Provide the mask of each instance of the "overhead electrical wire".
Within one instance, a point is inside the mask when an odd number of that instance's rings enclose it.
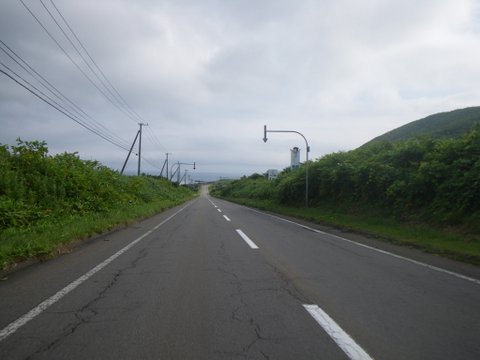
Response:
[[[143,160],[153,167],[159,170],[161,170],[161,167],[158,166],[148,159],[147,159],[143,156],[142,155],[142,160]]]
[[[125,146],[129,147],[129,142],[119,137],[96,120],[82,109],[59,90],[44,77],[39,73],[19,55],[0,39],[0,50],[4,53],[27,73],[38,82],[60,102],[63,104],[62,108],[66,110],[66,106],[70,110],[70,114],[74,113],[79,117],[86,123],[97,131],[102,133],[106,136],[117,142],[121,143]]]
[[[90,71],[95,77],[99,82],[102,87],[109,93],[109,98],[111,95],[111,99],[116,102],[115,106],[127,116],[132,121],[136,122],[136,120],[132,118],[131,114],[123,108],[124,106],[115,93],[113,93],[109,86],[106,83],[97,73],[86,59],[84,55],[83,55],[70,37],[59,23],[55,17],[42,0],[40,2],[50,17],[54,22],[71,45],[75,51],[83,61]]]
[[[67,32],[59,23],[55,17],[45,4],[44,0],[40,0],[41,4],[66,38],[90,70],[100,82],[107,91],[108,91],[130,116],[133,121],[137,121],[141,123],[145,123],[145,120],[139,115],[132,108],[115,87],[95,61],[62,13],[53,0],[49,0],[56,12],[75,39],[79,46],[91,62],[94,68],[97,70],[98,74],[97,74],[81,52],[67,33]],[[151,128],[147,128],[147,137],[154,145],[159,146],[162,150],[166,151],[165,148],[155,135]]]
[[[118,97],[125,106],[128,111],[135,116],[138,121],[144,122],[140,115],[137,114],[126,101],[115,87],[109,80],[90,54],[81,41],[58,8],[55,4],[53,0],[49,0],[63,21],[75,38],[80,46],[91,61],[92,63],[101,75]]]
[[[55,43],[70,61],[81,73],[100,93],[116,108],[123,113],[124,113],[123,109],[110,98],[92,79],[80,66],[64,48],[59,42],[51,33],[41,21],[25,3],[23,0],[19,0],[26,9],[42,28],[47,34]]]
[[[70,61],[81,73],[115,108],[123,113],[130,120],[137,123],[145,122],[137,112],[136,113],[122,96],[95,61],[56,5],[53,0],[49,0],[53,8],[68,29],[68,32],[54,14],[53,10],[49,9],[43,0],[40,3],[78,55],[85,64],[94,77],[89,76],[53,35],[23,0],[19,0],[23,6]],[[116,135],[90,116],[62,93],[2,42],[7,49],[25,65],[21,64],[4,49],[0,48],[5,53],[64,105],[57,102],[30,83],[3,63],[0,64],[12,73],[10,74],[3,70],[1,72],[42,100],[82,126],[113,144],[125,150],[129,150],[130,143]],[[146,136],[149,141],[156,146],[165,149],[152,130],[147,128]],[[145,161],[155,168],[160,168],[142,156]],[[77,46],[71,36],[66,33],[71,32],[79,46]]]
[[[0,65],[4,67],[9,73],[4,70],[0,69],[1,74],[2,73],[21,86],[38,98],[46,103],[88,130],[114,145],[124,150],[129,150],[129,149],[114,141],[103,134],[98,132],[94,129],[93,129],[73,115],[67,110],[53,100],[21,76],[12,70],[5,64],[0,61]]]
[[[155,134],[151,129],[150,127],[145,128],[147,129],[146,133],[147,137],[153,145],[160,147],[162,151],[166,152],[167,151],[165,147],[163,146],[158,138]]]
[[[120,143],[107,134],[102,133],[84,122],[46,94],[14,71],[7,65],[0,61],[0,65],[4,67],[7,71],[0,69],[0,73],[2,73],[38,98],[77,123],[89,131],[102,138],[112,144],[124,150],[129,151],[129,147]],[[142,160],[143,160],[156,169],[160,170],[161,168],[148,159],[142,156]]]

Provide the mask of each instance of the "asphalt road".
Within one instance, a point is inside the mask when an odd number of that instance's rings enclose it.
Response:
[[[67,255],[14,272],[0,282],[0,359],[371,359],[480,359],[480,270],[476,268],[440,259],[403,248],[399,249],[353,235],[328,234],[313,225],[293,223],[270,215],[210,197],[205,192],[200,198],[135,225],[88,241]]]

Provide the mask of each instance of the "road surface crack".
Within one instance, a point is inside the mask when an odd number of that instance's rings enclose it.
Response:
[[[302,294],[300,290],[296,287],[294,283],[294,279],[287,277],[280,269],[273,265],[269,264],[272,268],[274,272],[282,282],[280,289],[288,294],[295,299],[301,303],[311,303],[306,296]]]
[[[59,337],[38,349],[32,354],[25,358],[25,360],[34,359],[36,356],[49,351],[53,349],[66,338],[74,334],[81,326],[92,322],[92,319],[96,317],[99,313],[98,311],[94,309],[94,305],[99,301],[105,297],[106,293],[116,285],[120,277],[127,271],[136,268],[139,262],[148,255],[148,250],[144,248],[139,253],[137,257],[126,267],[115,272],[113,277],[107,285],[103,287],[97,295],[81,308],[78,310],[65,312],[68,313],[73,313],[76,320],[64,327],[59,336]]]

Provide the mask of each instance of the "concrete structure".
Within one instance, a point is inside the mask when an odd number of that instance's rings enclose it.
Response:
[[[300,149],[297,147],[293,147],[295,148],[291,149],[291,170],[298,169],[300,165]]]
[[[268,180],[273,180],[277,178],[279,171],[275,169],[271,169],[267,170],[267,176]]]

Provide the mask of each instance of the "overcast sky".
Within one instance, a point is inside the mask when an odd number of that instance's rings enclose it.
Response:
[[[90,55],[131,109],[127,109],[120,98],[108,100],[73,64],[72,59],[108,97],[116,90],[106,90],[66,39],[39,0],[22,0],[69,55],[69,59],[19,0],[2,1],[0,12],[0,39],[87,115],[79,119],[102,126],[101,131],[123,145],[123,149],[107,142],[40,100],[0,72],[0,144],[14,144],[17,137],[27,140],[45,140],[52,154],[78,151],[81,158],[97,160],[115,169],[120,169],[141,122],[150,124],[144,128],[142,143],[142,171],[158,173],[169,151],[171,161],[197,162],[197,170],[188,172],[192,177],[245,175],[273,168],[282,169],[290,164],[290,147],[301,147],[302,162],[305,157],[305,141],[296,134],[269,134],[267,144],[262,141],[264,124],[270,129],[295,130],[304,133],[311,146],[310,158],[318,158],[327,153],[350,150],[389,130],[431,114],[480,104],[480,2],[471,0],[316,0],[134,0],[41,0],[70,37],[75,40],[56,10],[56,6]],[[41,85],[4,53],[0,51],[1,70],[15,72],[48,95]],[[136,159],[133,155],[128,166],[128,171],[136,171]],[[90,67],[103,79],[91,62]],[[79,44],[74,42],[88,61]]]

